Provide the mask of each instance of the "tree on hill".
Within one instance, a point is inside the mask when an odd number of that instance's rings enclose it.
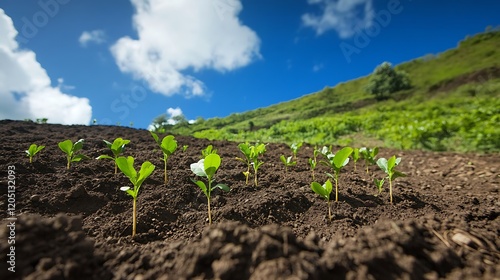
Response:
[[[378,100],[386,99],[393,93],[398,91],[407,89],[411,88],[410,80],[405,72],[401,71],[396,71],[389,62],[383,62],[382,64],[376,67],[374,71],[370,77],[369,82],[365,90],[370,93],[375,95]]]

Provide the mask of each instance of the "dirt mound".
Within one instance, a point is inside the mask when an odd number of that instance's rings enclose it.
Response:
[[[87,279],[251,279],[322,279],[335,277],[353,279],[471,279],[500,279],[500,223],[499,214],[500,158],[499,154],[481,155],[381,149],[380,157],[401,156],[400,170],[409,176],[394,181],[394,205],[390,205],[387,191],[378,196],[372,179],[385,176],[376,166],[370,166],[367,174],[363,162],[358,162],[356,170],[351,163],[341,172],[339,184],[339,202],[332,204],[333,221],[328,221],[326,202],[310,190],[311,172],[307,162],[314,148],[305,144],[298,153],[298,164],[286,171],[278,157],[292,153],[284,144],[268,144],[257,187],[246,185],[243,173],[247,166],[233,158],[241,156],[235,142],[213,141],[177,136],[178,146],[189,145],[185,153],[179,150],[169,158],[167,187],[163,183],[163,165],[160,152],[148,131],[114,126],[68,126],[9,121],[0,121],[0,169],[5,171],[0,183],[7,186],[7,170],[15,168],[16,274],[1,266],[0,279],[59,279],[63,277]],[[91,158],[110,153],[102,140],[112,140],[117,137],[131,139],[124,155],[135,156],[137,166],[147,159],[156,165],[156,171],[143,184],[138,199],[137,236],[131,239],[132,199],[118,189],[131,183],[121,174],[114,174],[113,162],[93,159],[75,163],[67,170],[65,157],[56,144],[66,139],[85,139],[83,153]],[[188,165],[199,160],[201,152],[209,144],[214,145],[223,159],[215,182],[227,183],[232,189],[227,193],[216,191],[212,194],[213,226],[207,227],[207,199],[190,179],[194,177]],[[4,221],[0,233],[1,263],[6,264],[9,231],[5,224],[12,215],[6,211],[0,211],[0,217]],[[32,142],[46,147],[31,165],[23,153]],[[0,188],[0,206],[7,210],[8,188]],[[318,166],[315,179],[321,183],[327,179],[325,166]]]
[[[11,245],[15,246],[15,274],[5,268],[0,270],[0,279],[31,279],[35,280],[46,279],[109,279],[111,274],[102,269],[103,260],[94,254],[94,242],[86,236],[82,229],[82,220],[80,216],[69,217],[64,214],[59,214],[53,218],[46,218],[36,215],[22,215],[14,222],[1,223],[0,240],[6,241],[11,232],[9,225],[15,225],[15,243],[9,244],[5,242],[0,243],[1,252],[9,252]],[[0,262],[4,264],[11,260],[8,255],[1,253]]]

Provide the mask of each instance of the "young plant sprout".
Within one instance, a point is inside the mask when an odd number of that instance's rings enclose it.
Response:
[[[33,157],[39,152],[46,147],[42,145],[38,146],[35,144],[31,144],[28,150],[25,151],[27,155],[29,158],[29,162],[32,163]]]
[[[174,136],[172,135],[168,135],[164,137],[160,142],[160,140],[157,134],[151,131],[150,132],[151,134],[157,144],[158,144],[162,151],[164,156],[163,155],[164,167],[164,184],[166,187],[167,183],[167,164],[169,156],[171,155],[176,151],[177,147],[177,141],[176,141]]]
[[[201,157],[202,159],[211,154],[217,154],[217,149],[214,149],[212,145],[208,145],[205,149],[202,150],[202,157]]]
[[[187,148],[188,150],[188,145],[183,145],[182,147],[182,151],[183,153],[186,152]]]
[[[319,162],[329,167],[334,171],[334,175],[327,173],[328,176],[334,179],[335,183],[335,201],[338,202],[338,184],[340,172],[343,167],[347,165],[349,161],[349,157],[353,150],[351,147],[345,147],[336,153],[338,154],[328,153],[326,156],[326,161]]]
[[[59,148],[65,153],[66,153],[67,163],[67,168],[69,171],[71,162],[78,162],[82,160],[83,159],[88,159],[88,157],[82,154],[77,154],[77,152],[83,148],[83,145],[84,139],[81,139],[74,143],[70,140],[69,139],[58,143]]]
[[[212,191],[218,188],[224,191],[230,191],[229,187],[224,184],[217,184],[214,186],[212,186],[214,179],[215,174],[219,167],[221,163],[221,159],[219,155],[215,153],[211,154],[208,154],[205,158],[200,160],[196,163],[191,164],[190,167],[193,173],[198,176],[207,178],[208,186],[202,181],[198,180],[190,179],[200,188],[207,198],[208,204],[208,217],[210,226],[212,222],[211,216],[210,199]]]
[[[324,183],[326,184],[321,185],[320,183],[314,182],[311,183],[311,189],[316,193],[322,197],[327,201],[328,213],[328,217],[331,222],[332,218],[331,209],[331,204],[330,195],[332,191],[332,185],[329,179]]]
[[[353,148],[353,153],[351,155],[352,158],[354,163],[354,170],[356,171],[357,160],[358,161],[360,157],[359,149],[355,148]]]
[[[119,168],[129,179],[133,186],[133,189],[127,186],[119,188],[125,192],[132,197],[133,201],[132,231],[132,237],[134,237],[136,233],[136,225],[137,209],[136,204],[139,191],[142,184],[151,174],[154,171],[155,167],[153,164],[148,161],[146,161],[142,164],[139,172],[136,171],[134,167],[134,158],[130,156],[126,158],[124,157],[119,157],[115,160]]]
[[[379,180],[376,178],[374,178],[374,183],[376,186],[378,190],[378,194],[376,196],[380,195],[382,193],[383,189],[383,187],[385,180],[384,178],[380,180]]]
[[[378,147],[376,147],[372,149],[365,147],[363,147],[359,149],[360,158],[362,158],[365,160],[366,170],[367,174],[369,174],[369,168],[368,170],[369,165],[372,165],[376,163],[375,160],[375,158],[379,151]]]
[[[406,177],[406,174],[403,173],[394,169],[401,162],[401,158],[396,158],[396,156],[393,156],[388,160],[384,158],[381,158],[377,160],[377,165],[388,175],[387,178],[389,179],[390,189],[390,201],[391,205],[393,203],[392,188],[392,181],[399,177]]]
[[[308,161],[311,168],[313,182],[315,179],[315,169],[317,165],[317,156],[320,152],[320,150],[319,150],[315,147],[314,151],[313,152],[313,158],[309,158],[309,161]]]
[[[292,143],[290,146],[291,151],[292,149],[293,156],[293,160],[296,161],[297,161],[297,156],[298,150],[302,147],[303,143],[304,142],[301,142],[297,143]]]
[[[258,170],[260,167],[264,162],[259,159],[259,156],[265,154],[266,150],[265,144],[261,144],[257,145],[257,143],[255,146],[251,146],[251,163],[254,170],[254,185],[258,187]]]
[[[282,155],[281,154],[280,159],[283,163],[285,166],[285,171],[287,174],[288,167],[290,166],[294,166],[298,163],[295,161],[294,161],[292,156],[286,157],[286,159],[284,155]]]
[[[246,158],[235,158],[238,160],[244,162],[247,166],[247,171],[243,172],[246,177],[246,183],[248,186],[248,179],[250,172],[250,167],[252,167],[254,171],[254,185],[256,186],[258,185],[257,174],[259,167],[264,163],[259,160],[259,156],[265,153],[266,149],[265,148],[265,144],[251,145],[247,142],[248,143],[240,143],[238,146],[240,150]]]
[[[251,163],[251,152],[250,145],[247,141],[246,143],[240,143],[238,146],[238,147],[243,154],[245,158],[242,158],[236,157],[236,160],[238,160],[246,164],[247,166],[247,170],[242,173],[245,175],[246,181],[245,181],[247,186],[250,173]]]
[[[103,140],[107,147],[112,151],[113,155],[113,157],[106,155],[101,155],[96,158],[96,159],[100,160],[101,159],[109,159],[114,161],[115,163],[115,174],[117,174],[117,165],[116,160],[119,155],[123,153],[126,144],[130,143],[130,140],[126,140],[121,138],[116,138],[112,143],[106,140]]]

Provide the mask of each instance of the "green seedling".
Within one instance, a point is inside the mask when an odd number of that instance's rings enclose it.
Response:
[[[202,150],[202,157],[201,157],[202,159],[211,154],[217,154],[217,149],[214,149],[212,145],[208,145],[205,149]]]
[[[360,158],[360,154],[359,149],[355,148],[353,148],[353,154],[352,152],[351,156],[353,160],[354,166],[354,171],[356,171],[356,168],[357,162]]]
[[[164,156],[163,155],[164,167],[164,185],[166,186],[168,181],[167,174],[167,166],[168,158],[176,151],[177,147],[177,141],[176,141],[174,136],[172,135],[168,135],[164,137],[160,142],[160,140],[157,134],[151,131],[150,132],[151,134],[157,144],[158,144],[162,151]]]
[[[311,183],[311,189],[316,193],[322,197],[327,201],[328,213],[328,217],[330,221],[331,221],[333,217],[331,213],[331,204],[330,195],[332,191],[332,185],[329,179],[324,183],[326,184],[321,185],[320,183],[314,182]]]
[[[208,154],[205,158],[200,160],[196,163],[190,165],[191,170],[194,174],[198,176],[207,178],[208,186],[202,181],[198,180],[190,179],[200,188],[207,198],[208,204],[208,217],[210,226],[212,222],[211,215],[210,200],[212,191],[218,188],[224,191],[230,191],[229,187],[224,184],[217,184],[214,186],[212,186],[214,179],[215,174],[219,167],[221,163],[221,157],[217,154]]]
[[[259,167],[264,163],[258,159],[260,155],[264,154],[266,150],[265,148],[265,144],[259,144],[251,145],[248,143],[240,143],[238,146],[240,150],[246,158],[235,158],[238,160],[244,162],[247,166],[247,171],[243,172],[246,177],[246,183],[248,186],[248,180],[250,173],[250,167],[252,167],[254,171],[254,185],[257,186],[258,184],[257,175]]]
[[[390,201],[391,205],[393,203],[392,188],[392,181],[399,177],[406,177],[406,174],[403,173],[394,169],[401,162],[401,158],[396,158],[396,156],[393,156],[388,160],[384,158],[381,158],[377,160],[377,165],[388,175],[387,178],[389,179],[390,191]]]
[[[129,179],[133,186],[133,188],[126,186],[119,188],[125,192],[132,197],[133,201],[132,231],[132,237],[134,237],[136,233],[137,201],[139,190],[143,182],[151,175],[155,168],[155,167],[151,162],[147,161],[142,164],[139,172],[136,171],[134,167],[134,158],[130,156],[126,158],[124,157],[119,157],[115,160],[119,168]]]
[[[317,159],[318,154],[322,151],[318,150],[315,146],[315,148],[313,152],[313,158],[309,158],[309,160],[308,161],[311,168],[313,182],[315,179],[315,169],[317,165],[318,162]]]
[[[72,141],[68,139],[68,140],[63,141],[58,143],[59,148],[65,153],[66,153],[67,161],[67,168],[69,171],[71,162],[78,162],[84,159],[88,159],[88,157],[82,154],[78,154],[77,152],[83,148],[83,145],[84,139],[81,139],[74,143],[72,143]]]
[[[372,165],[376,163],[375,158],[379,151],[378,147],[376,147],[372,149],[365,147],[363,147],[359,149],[360,158],[364,159],[365,160],[366,170],[367,174],[369,174],[369,165]]]
[[[183,153],[186,152],[187,148],[188,150],[188,145],[183,145],[182,150]]]
[[[247,186],[250,173],[251,163],[251,151],[249,143],[248,142],[246,143],[240,143],[238,146],[238,147],[243,154],[244,156],[244,158],[242,158],[236,157],[236,160],[238,160],[246,164],[247,166],[247,170],[242,173],[245,175],[246,180],[245,181]]]
[[[293,166],[294,166],[298,163],[295,161],[294,161],[292,156],[286,157],[286,159],[284,155],[282,155],[281,154],[280,159],[283,163],[285,166],[285,171],[287,174],[288,167]]]
[[[113,157],[112,157],[108,155],[101,155],[96,158],[96,159],[100,160],[101,159],[109,159],[114,161],[115,163],[115,174],[117,174],[117,165],[116,160],[120,154],[122,154],[125,148],[126,144],[130,143],[130,140],[128,140],[120,138],[116,138],[112,143],[106,140],[102,140],[106,145],[112,152],[113,153]]]
[[[33,157],[39,152],[46,147],[42,145],[38,146],[35,144],[31,144],[28,150],[25,151],[27,155],[29,158],[29,162],[32,163]]]
[[[351,147],[345,147],[336,153],[338,154],[328,153],[326,156],[326,161],[321,161],[320,163],[325,165],[329,167],[334,171],[334,175],[327,173],[328,176],[334,179],[335,183],[335,201],[338,202],[338,184],[340,172],[343,167],[347,165],[349,161],[349,157],[353,150]]]
[[[304,142],[300,142],[298,143],[292,143],[290,146],[290,148],[293,154],[293,160],[296,161],[297,161],[297,154],[300,148],[302,147],[303,143]]]
[[[258,169],[261,167],[264,162],[259,159],[259,156],[263,155],[266,151],[266,149],[265,144],[258,144],[260,145],[251,146],[251,163],[254,170],[254,185],[258,187]]]
[[[374,183],[376,186],[378,190],[378,194],[376,196],[380,195],[382,193],[383,189],[383,187],[385,180],[384,178],[380,180],[379,180],[376,178],[374,178]]]

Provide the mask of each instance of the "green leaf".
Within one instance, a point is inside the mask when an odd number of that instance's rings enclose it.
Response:
[[[141,166],[141,168],[138,175],[138,179],[136,185],[134,185],[138,188],[141,186],[145,179],[146,179],[151,175],[155,168],[155,165],[148,161],[145,161]]]
[[[83,147],[83,145],[84,139],[81,139],[79,140],[73,144],[72,152],[76,152],[82,149]]]
[[[400,161],[401,163],[401,158],[396,158],[395,164],[396,166],[399,165]]]
[[[35,152],[37,148],[37,145],[35,144],[31,144],[29,148],[26,152],[28,155],[28,156],[30,155],[34,155]]]
[[[381,189],[385,181],[385,179],[378,180],[377,178],[374,178],[374,184],[378,187],[376,188]]]
[[[262,143],[260,144],[256,147],[257,152],[260,154],[264,153],[266,150],[265,144]]]
[[[68,140],[63,141],[58,143],[59,148],[65,153],[69,155],[72,153],[73,144],[71,140],[68,139]]]
[[[389,174],[388,163],[387,159],[383,158],[379,158],[377,161],[377,165],[381,168],[381,170],[388,174],[388,172]]]
[[[207,175],[204,169],[204,163],[205,159],[202,159],[197,162],[190,165],[190,168],[193,173],[198,176],[205,177],[207,177]]]
[[[331,181],[329,180],[327,180],[323,186],[325,189],[328,195],[329,196],[332,191],[333,187]]]
[[[207,187],[206,187],[205,183],[201,181],[197,181],[193,179],[190,180],[194,183],[202,190],[204,194],[208,197]]]
[[[221,163],[221,159],[219,155],[217,154],[209,154],[209,155],[205,157],[204,166],[204,170],[207,175],[207,177],[212,178],[214,174],[215,174]]]
[[[106,146],[111,149],[112,145],[112,143],[106,140],[103,140],[104,143],[105,141]]]
[[[311,189],[316,193],[327,200],[329,200],[329,198],[333,188],[331,183],[329,179],[325,182],[326,183],[322,185],[316,182],[312,182],[311,185]]]
[[[177,142],[172,134],[164,137],[160,145],[163,152],[165,154],[168,156],[169,156],[173,153],[174,153],[177,148]]]
[[[121,187],[120,190],[126,192],[126,193],[134,198],[138,197],[137,196],[137,192],[129,187],[127,186],[123,186],[125,187]]]
[[[354,162],[356,162],[359,158],[360,157],[359,154],[359,149],[355,148],[353,150],[352,157]]]
[[[130,189],[125,192],[134,198],[136,198],[138,193],[131,189]]]
[[[380,148],[376,147],[372,150],[371,155],[371,157],[374,158],[378,155],[379,149]]]
[[[122,157],[118,157],[116,160],[117,165],[120,170],[126,175],[134,186],[136,185],[137,179],[137,173],[133,166],[134,162],[134,158],[130,156],[126,157],[128,158]]]
[[[395,170],[394,171],[390,179],[392,180],[396,180],[394,179],[401,177],[406,177],[407,175],[399,171]]]
[[[387,170],[390,172],[392,172],[393,169],[396,165],[396,158],[397,157],[393,156],[392,157],[388,159],[387,164]]]
[[[346,165],[349,161],[349,157],[353,151],[353,148],[349,147],[345,147],[342,149],[334,155],[333,162],[336,168],[340,169]]]
[[[150,133],[154,139],[157,144],[161,146],[161,143],[160,143],[158,135],[152,131],[150,131]]]
[[[31,144],[29,148],[26,152],[28,156],[33,156],[35,155],[43,149],[46,147],[42,145],[38,146],[35,144]]]
[[[125,140],[121,138],[116,138],[113,142],[110,148],[114,155],[117,156],[122,153],[126,144],[130,143],[130,140]]]
[[[229,192],[230,190],[229,186],[228,186],[225,184],[218,184],[211,189],[213,190],[217,188],[218,188],[226,192]]]
[[[280,159],[285,165],[287,165],[287,160],[284,155],[282,155],[281,154]]]
[[[88,157],[82,154],[76,154],[78,155],[74,155],[71,160],[71,162],[78,162],[84,159],[88,159]]]
[[[248,143],[240,143],[238,146],[238,147],[243,154],[244,154],[247,159],[250,159],[250,156],[251,152],[250,147]]]

